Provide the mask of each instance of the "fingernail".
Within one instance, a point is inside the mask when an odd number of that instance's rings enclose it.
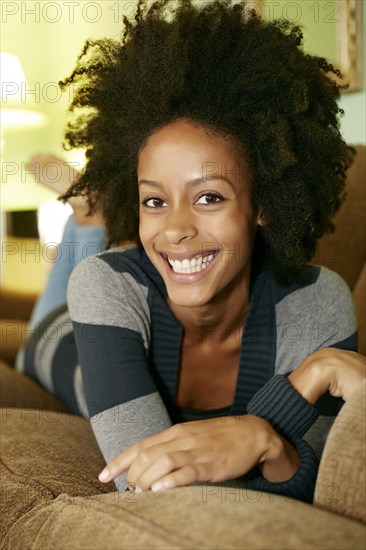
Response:
[[[157,492],[163,490],[165,486],[164,482],[160,481],[157,482],[156,482],[151,486],[151,490],[154,492]]]
[[[108,481],[108,478],[109,480],[111,474],[109,470],[106,467],[99,475],[98,479],[102,482]]]

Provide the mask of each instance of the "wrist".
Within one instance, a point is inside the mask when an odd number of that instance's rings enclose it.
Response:
[[[283,438],[272,429],[272,432],[269,434],[266,453],[265,451],[258,466],[264,478],[271,482],[282,482],[287,480],[294,476],[300,465],[301,461],[299,454],[296,450],[288,441]]]
[[[328,350],[324,348],[311,354],[288,376],[288,380],[291,384],[310,404],[314,405],[318,400],[330,387],[334,374],[333,370],[327,359],[328,357]]]

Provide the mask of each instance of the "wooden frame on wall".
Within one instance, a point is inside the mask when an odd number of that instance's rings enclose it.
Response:
[[[362,17],[363,1],[357,0],[337,0],[339,12],[339,21],[336,27],[336,40],[337,48],[335,64],[339,67],[349,85],[347,92],[357,91],[362,90],[363,86],[363,26]]]

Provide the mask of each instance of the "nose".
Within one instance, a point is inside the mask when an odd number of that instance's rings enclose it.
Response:
[[[194,215],[188,205],[187,206],[180,204],[173,208],[172,208],[166,216],[164,232],[167,239],[171,244],[179,244],[184,240],[190,239],[197,235],[197,227],[195,222]]]

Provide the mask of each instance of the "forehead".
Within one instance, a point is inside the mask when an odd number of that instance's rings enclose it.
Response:
[[[144,177],[147,172],[153,172],[157,176],[164,173],[182,171],[192,176],[198,176],[197,172],[208,175],[218,173],[225,176],[225,173],[237,174],[248,171],[247,164],[235,145],[233,140],[197,124],[184,120],[179,120],[153,132],[144,145],[140,153],[138,161],[138,171],[139,177]]]

